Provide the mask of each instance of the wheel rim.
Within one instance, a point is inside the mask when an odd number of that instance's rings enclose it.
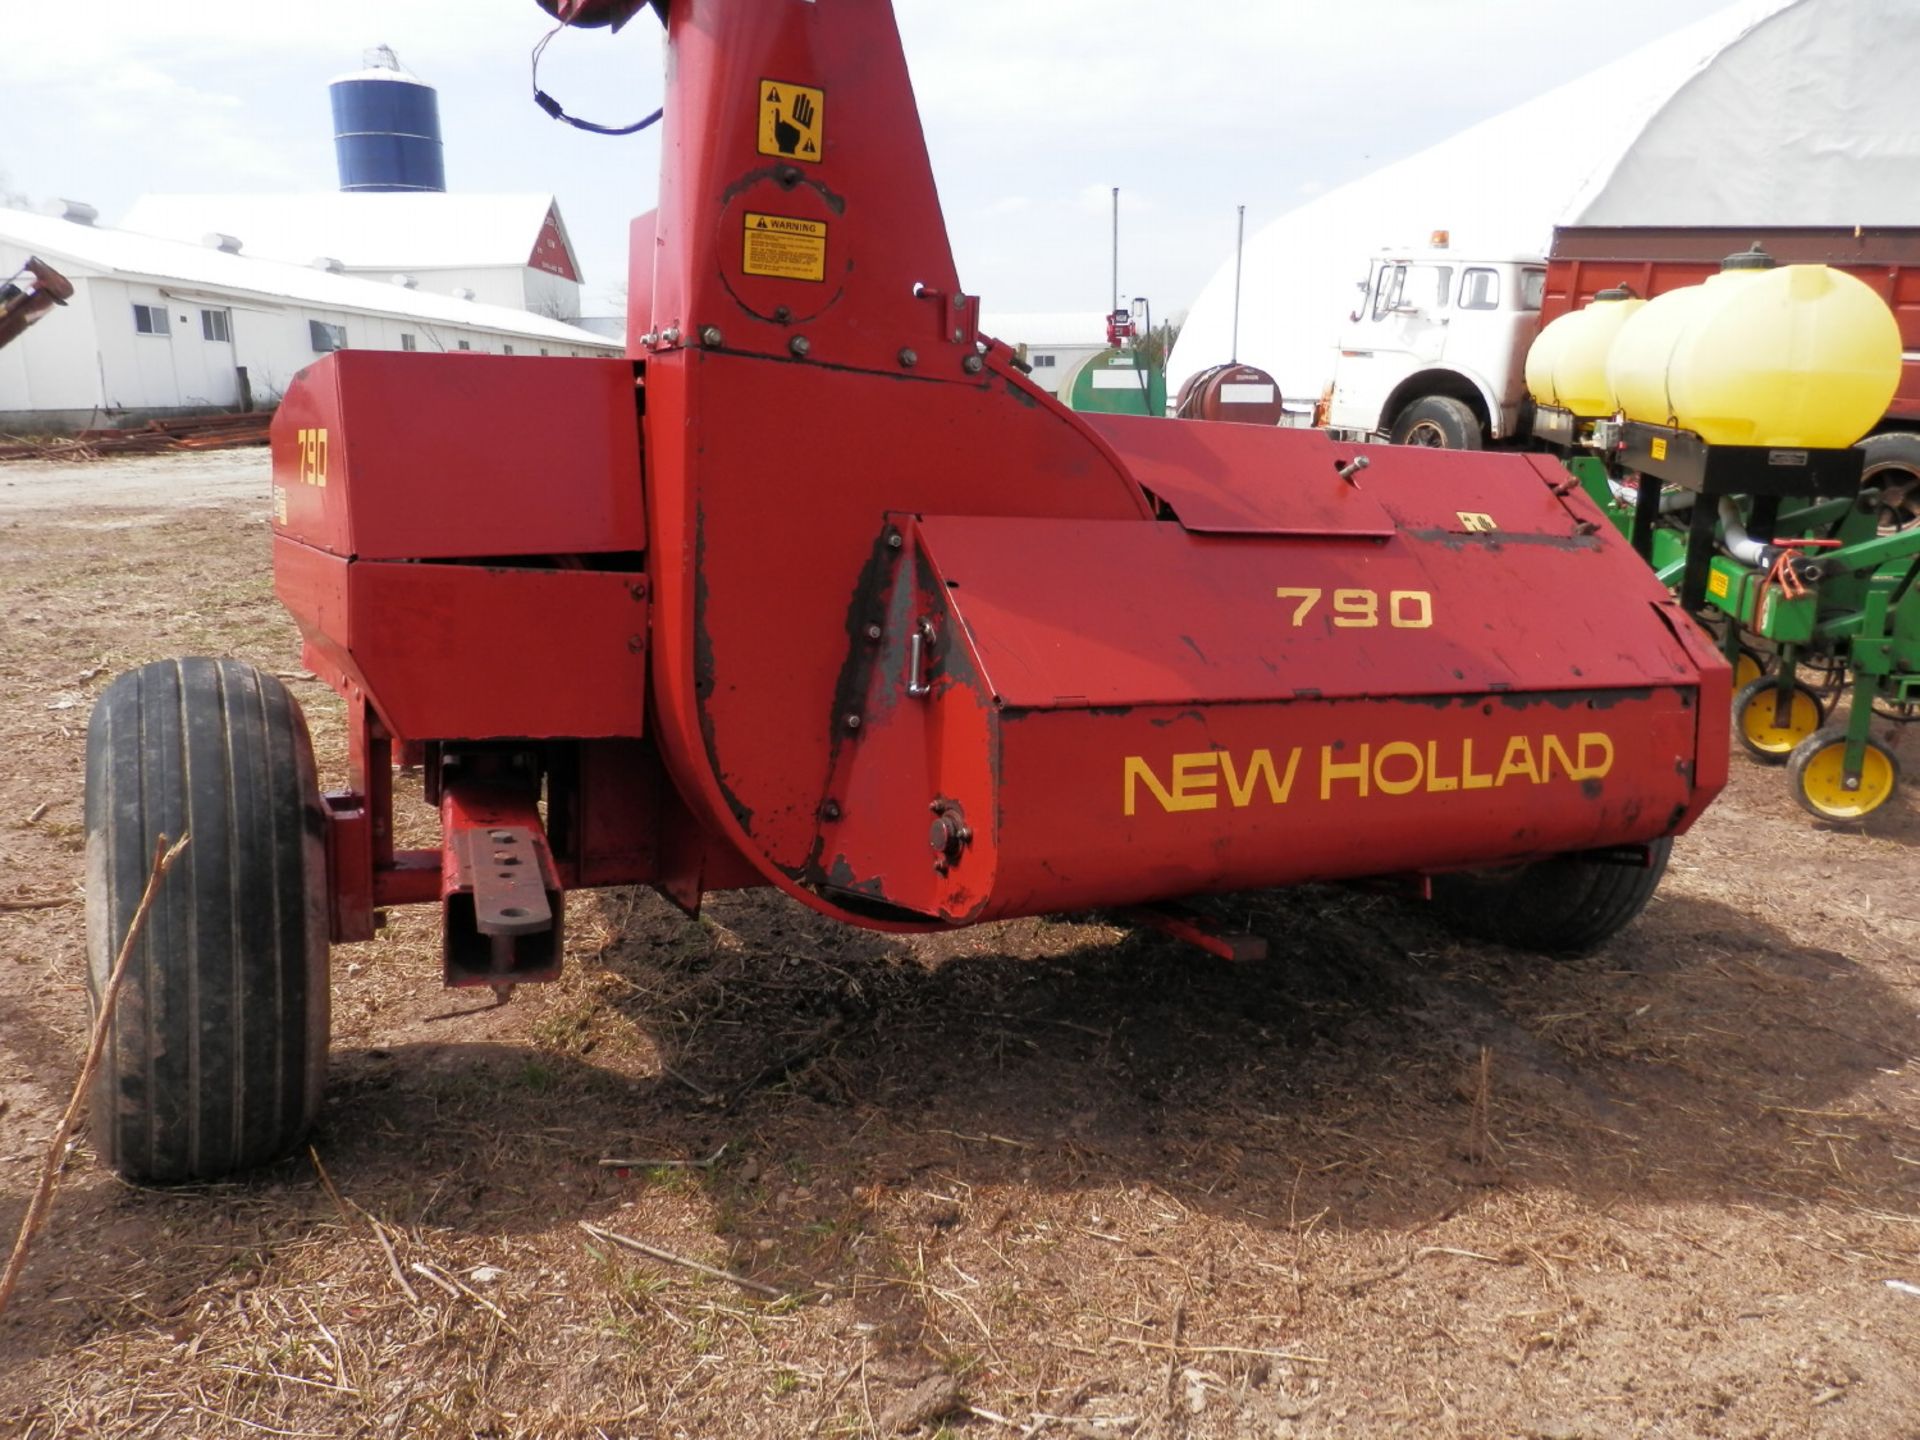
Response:
[[[1760,679],[1764,673],[1763,667],[1757,658],[1749,652],[1742,651],[1735,660],[1733,682],[1736,691]]]
[[[1845,742],[1840,740],[1823,746],[1810,756],[1800,773],[1800,784],[1803,795],[1811,807],[1823,814],[1838,819],[1857,819],[1875,811],[1890,795],[1894,787],[1894,768],[1887,755],[1870,743],[1865,749],[1858,786],[1850,790],[1845,785]]]
[[[1750,747],[1768,754],[1786,755],[1819,728],[1821,716],[1818,705],[1809,693],[1797,688],[1790,693],[1786,725],[1776,723],[1776,691],[1768,687],[1757,692],[1749,699],[1740,716],[1742,734]]]
[[[1434,448],[1447,448],[1446,438],[1442,430],[1435,422],[1423,420],[1414,424],[1409,430],[1403,443]]]
[[[1904,530],[1920,521],[1920,477],[1909,476],[1904,479],[1889,479],[1882,493],[1878,508],[1878,534],[1884,537]]]

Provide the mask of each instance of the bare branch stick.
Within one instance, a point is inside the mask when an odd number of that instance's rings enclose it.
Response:
[[[505,1311],[491,1301],[477,1293],[453,1276],[416,1260],[409,1265],[412,1270],[456,1298],[463,1296],[495,1315],[510,1333],[519,1334],[511,1324]]]
[[[87,1094],[104,1052],[113,1012],[135,944],[140,936],[163,879],[190,841],[190,834],[184,834],[169,848],[166,836],[157,837],[154,863],[102,994],[86,1055],[69,1103],[49,1143],[38,1182],[24,1216],[0,1286],[0,1315],[5,1313],[20,1279],[30,1247],[51,1205],[66,1146],[84,1109]]]
[[[379,1221],[362,1207],[355,1204],[351,1206],[366,1219],[381,1247],[392,1276],[410,1301],[417,1306],[421,1303],[418,1293],[407,1280],[398,1263],[396,1254]],[[314,1147],[309,1144],[308,1149],[311,1161],[322,1184],[333,1201],[350,1233],[355,1229],[349,1209],[350,1204],[336,1187]]]
[[[626,1248],[661,1262],[680,1266],[714,1278],[726,1280],[741,1287],[776,1299],[785,1298],[785,1292],[731,1271],[719,1269],[632,1238],[579,1220],[579,1227],[591,1236]]]

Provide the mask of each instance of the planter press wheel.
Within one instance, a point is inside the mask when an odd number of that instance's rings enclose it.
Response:
[[[1762,678],[1767,672],[1768,667],[1766,659],[1760,652],[1742,644],[1733,662],[1733,684],[1736,691],[1742,690]]]
[[[1809,687],[1795,680],[1789,687],[1784,715],[1778,705],[1779,687],[1774,677],[1763,675],[1737,690],[1732,703],[1733,730],[1743,748],[1755,759],[1766,764],[1785,764],[1796,747],[1820,729],[1827,712],[1819,696]]]
[[[86,785],[87,949],[89,993],[96,1010],[147,880],[159,836],[192,838],[160,887],[129,961],[90,1101],[93,1143],[101,1158],[129,1180],[172,1182],[217,1178],[280,1157],[297,1146],[313,1119],[322,1089],[328,1040],[328,896],[322,813],[308,731],[296,702],[278,680],[233,660],[189,659],[152,663],[115,679],[94,705],[89,724]]]
[[[1554,956],[1576,956],[1596,949],[1639,916],[1659,885],[1670,858],[1672,839],[1654,841],[1646,867],[1573,856],[1496,869],[1435,876],[1432,883],[1433,902],[1450,927],[1473,937]]]
[[[1898,759],[1885,745],[1868,736],[1857,785],[1849,790],[1845,774],[1846,726],[1836,725],[1823,728],[1793,749],[1788,774],[1798,803],[1818,819],[1837,822],[1859,822],[1879,809],[1893,794],[1899,782]]]

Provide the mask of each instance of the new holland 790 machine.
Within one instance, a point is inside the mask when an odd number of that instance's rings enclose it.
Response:
[[[302,628],[307,663],[344,697],[350,758],[346,792],[320,794],[303,717],[280,683],[233,660],[160,661],[117,678],[94,709],[88,753],[89,962],[96,995],[132,918],[158,835],[192,834],[135,948],[93,1105],[97,1147],[124,1174],[158,1179],[216,1176],[286,1153],[316,1112],[327,1045],[328,946],[370,939],[387,906],[440,904],[447,983],[505,987],[557,974],[566,890],[647,883],[692,912],[708,890],[764,885],[850,924],[903,932],[1309,881],[1391,876],[1435,897],[1470,930],[1545,950],[1589,947],[1631,920],[1654,889],[1674,837],[1725,782],[1729,668],[1565,471],[1549,458],[1337,444],[1322,433],[1071,413],[1024,378],[957,278],[888,0],[655,0],[669,50],[659,209],[634,227],[629,356],[609,361],[343,351],[302,372],[275,419],[273,541],[278,592]],[[395,759],[417,759],[441,838],[425,850],[395,846]],[[563,19],[605,24],[642,8],[559,0]]]

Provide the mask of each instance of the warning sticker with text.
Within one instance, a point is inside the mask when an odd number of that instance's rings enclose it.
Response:
[[[763,78],[760,83],[757,146],[759,153],[817,163],[821,162],[824,143],[824,90]]]
[[[823,222],[792,217],[749,212],[745,216],[743,268],[746,274],[818,282],[825,279],[828,226]]]

